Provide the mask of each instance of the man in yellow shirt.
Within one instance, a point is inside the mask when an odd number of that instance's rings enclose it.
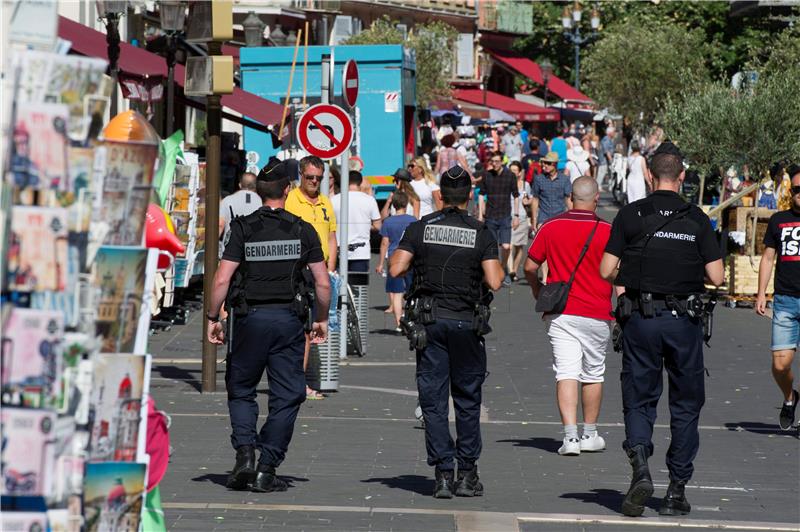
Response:
[[[336,236],[337,222],[331,202],[320,190],[324,169],[324,162],[316,156],[307,156],[300,160],[300,186],[290,191],[285,204],[285,210],[299,217],[312,225],[318,234],[323,254],[329,272],[335,271],[338,252]],[[308,399],[320,399],[324,396],[307,386],[306,390]],[[307,367],[310,347],[310,340],[307,334],[304,358],[304,371]]]
[[[324,163],[320,158],[313,156],[308,156],[300,160],[300,171],[301,175],[300,186],[290,191],[286,203],[285,209],[312,225],[318,234],[329,272],[335,271],[337,255],[337,242],[336,238],[337,222],[332,205],[328,197],[320,192],[321,182],[324,170]]]

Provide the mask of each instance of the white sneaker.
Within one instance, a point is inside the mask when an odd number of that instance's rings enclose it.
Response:
[[[583,435],[580,440],[579,446],[581,451],[590,452],[595,452],[604,450],[606,446],[604,439],[598,434],[596,434],[592,436]]]
[[[581,444],[578,439],[574,438],[570,438],[564,437],[562,446],[558,450],[558,454],[564,456],[576,456],[580,455],[581,448]]]

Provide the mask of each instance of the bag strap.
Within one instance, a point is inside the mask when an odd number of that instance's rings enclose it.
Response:
[[[596,222],[588,237],[586,242],[581,252],[576,265],[573,271],[567,284],[570,289],[576,275],[577,271],[589,248],[591,242],[601,219],[598,217]]]

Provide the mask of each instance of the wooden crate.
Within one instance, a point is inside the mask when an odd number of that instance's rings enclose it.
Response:
[[[758,267],[761,259],[761,255],[757,255],[752,258],[752,264],[749,255],[732,255],[727,258],[728,274],[728,289],[730,294],[741,295],[755,295],[758,291]],[[767,286],[767,294],[772,294],[774,290],[773,285],[774,273]]]
[[[763,253],[763,239],[769,219],[776,211],[764,208],[759,208],[755,210],[751,207],[737,207],[729,209],[729,213],[727,229],[731,231],[745,232],[746,238],[744,249],[749,252],[750,250],[750,244],[753,237],[753,226],[752,222],[754,213],[758,218],[758,222],[756,227],[755,242],[755,252],[759,254]]]

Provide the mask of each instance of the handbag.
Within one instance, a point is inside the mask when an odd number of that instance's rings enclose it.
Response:
[[[581,252],[576,265],[568,281],[566,282],[561,281],[548,284],[542,287],[536,302],[535,311],[545,313],[560,314],[565,310],[570,290],[578,269],[589,247],[600,221],[599,217],[596,223],[589,235],[585,244]]]

